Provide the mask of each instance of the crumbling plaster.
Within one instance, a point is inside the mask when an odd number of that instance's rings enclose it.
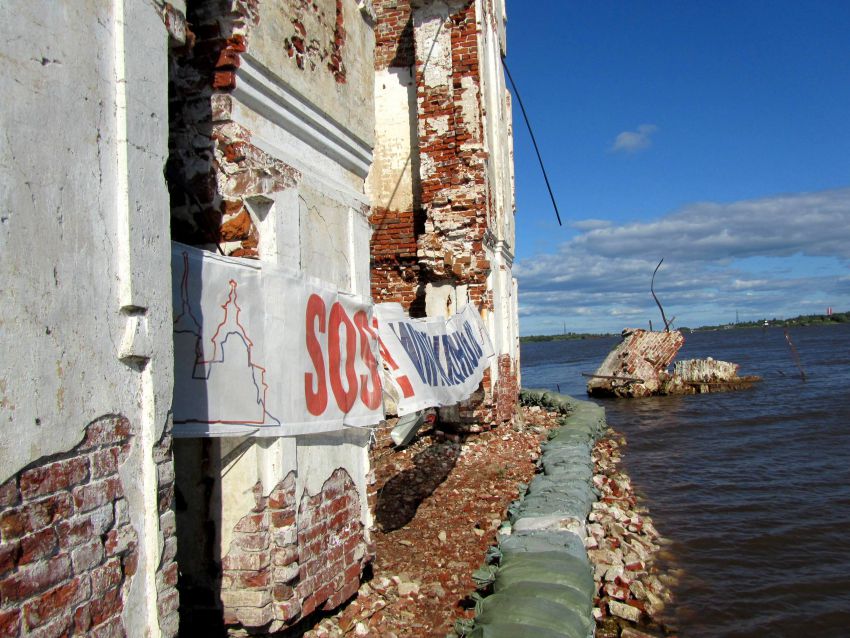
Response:
[[[360,138],[371,141],[373,133],[370,116],[373,98],[372,91],[372,66],[361,62],[373,60],[374,43],[373,26],[370,11],[351,0],[273,0],[259,3],[259,22],[251,37],[251,55],[263,66],[286,80],[296,92],[310,97],[318,108],[336,121],[342,123]],[[336,45],[345,72],[343,82],[328,69]],[[287,51],[287,43],[294,48],[291,57]],[[302,44],[293,44],[293,38],[300,38]],[[343,29],[342,37],[337,27],[338,23]],[[299,64],[299,53],[303,61]]]
[[[238,168],[245,153],[235,153],[233,178],[217,173],[217,190],[238,206],[242,201],[257,232],[257,268],[271,262],[338,287],[340,291],[369,296],[369,200],[363,186],[371,163],[375,120],[372,66],[374,39],[368,8],[350,0],[268,0],[259,4],[257,18],[244,32],[244,47],[233,66],[233,82],[209,98],[213,130],[265,162],[278,177],[266,186],[239,178]],[[220,563],[240,544],[240,523],[288,477],[294,476],[296,503],[320,493],[326,481],[336,470],[344,470],[353,481],[359,495],[360,517],[354,523],[372,526],[367,497],[369,487],[368,430],[351,429],[320,435],[253,439],[248,437],[177,441],[176,456],[186,464],[207,465],[200,471],[178,469],[178,487],[189,508],[180,514],[180,533],[185,539],[212,532],[212,545],[181,546],[181,569],[188,582],[222,595],[226,623],[264,624],[265,612],[235,602],[271,593],[211,579],[209,562]],[[305,580],[298,591],[299,605],[312,595]],[[226,152],[233,148],[225,145],[217,166],[228,169]],[[268,299],[266,303],[286,303],[286,299]],[[225,214],[223,232],[231,219]]]
[[[68,451],[82,440],[86,426],[103,415],[118,414],[128,418],[133,436],[131,451],[120,469],[132,525],[139,537],[139,566],[124,603],[124,624],[129,635],[158,633],[156,575],[162,550],[157,501],[157,474],[152,452],[168,423],[172,382],[171,310],[169,265],[168,200],[162,173],[167,151],[167,34],[160,2],[90,0],[58,4],[49,0],[10,0],[0,5],[0,30],[6,68],[0,82],[4,97],[0,128],[5,136],[0,154],[0,196],[3,202],[0,224],[1,274],[5,301],[0,311],[0,345],[5,366],[0,379],[0,420],[4,425],[0,453],[0,481],[42,458]]]

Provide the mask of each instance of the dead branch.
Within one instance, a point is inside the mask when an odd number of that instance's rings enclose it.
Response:
[[[654,282],[655,276],[658,270],[663,262],[663,257],[659,262],[654,271],[651,282],[651,292],[654,299],[659,308],[665,328],[665,332],[669,332],[669,323],[666,318],[664,310],[659,300],[654,292]]]

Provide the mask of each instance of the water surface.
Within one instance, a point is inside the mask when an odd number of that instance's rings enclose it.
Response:
[[[764,381],[745,391],[692,396],[602,400],[609,424],[627,435],[628,441],[624,462],[637,490],[644,498],[661,533],[671,540],[672,567],[682,572],[674,591],[677,598],[674,622],[683,638],[804,636],[814,638],[850,636],[850,324],[788,329],[807,379],[803,381],[781,328],[743,329],[688,334],[679,358],[710,357],[742,364],[740,373],[761,375]],[[580,372],[593,372],[618,338],[522,344],[522,386],[545,387],[583,398],[586,380]]]

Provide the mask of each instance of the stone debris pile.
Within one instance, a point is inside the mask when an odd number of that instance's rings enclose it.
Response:
[[[653,525],[652,521],[645,509],[638,504],[629,478],[621,469],[622,448],[626,441],[609,429],[604,437],[597,442],[592,452],[594,467],[593,484],[601,496],[593,505],[589,515],[585,543],[589,558],[593,565],[596,590],[593,614],[597,622],[597,638],[656,636],[668,635],[673,632],[665,623],[662,612],[672,600],[672,595],[665,582],[671,582],[669,576],[661,572],[656,563],[656,557],[665,542]]]
[[[313,626],[303,635],[307,638],[338,638],[342,636],[371,636],[385,638],[446,638],[458,617],[470,617],[474,614],[469,597],[477,589],[471,575],[492,543],[509,504],[518,497],[518,483],[528,483],[534,475],[541,441],[550,429],[557,427],[556,415],[540,408],[523,407],[514,427],[502,426],[480,434],[466,435],[439,431],[439,424],[423,426],[415,440],[402,450],[395,447],[390,435],[396,420],[392,419],[380,427],[371,455],[374,474],[376,526],[371,535],[377,545],[372,577],[362,584],[356,598],[339,610],[312,620]]]
[[[548,393],[523,394],[522,419],[512,428],[500,428],[478,435],[456,437],[427,427],[410,446],[398,451],[389,437],[393,422],[380,429],[373,456],[378,494],[378,527],[373,533],[377,548],[373,577],[362,584],[356,598],[340,610],[321,619],[304,634],[307,638],[338,638],[344,636],[379,636],[383,638],[446,638],[455,630],[472,638],[524,637],[635,638],[669,637],[671,630],[664,625],[663,610],[671,603],[670,580],[655,560],[663,543],[646,511],[638,505],[629,479],[620,467],[623,439],[605,428],[604,411],[594,404]],[[519,501],[517,483],[530,487]],[[475,571],[486,554],[490,565]]]

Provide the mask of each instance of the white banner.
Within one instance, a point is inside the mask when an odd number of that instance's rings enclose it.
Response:
[[[172,251],[175,362],[174,419],[176,436],[288,436],[376,424],[383,419],[382,391],[377,359],[378,349],[369,300],[340,292],[325,282],[299,276],[270,264],[230,259],[173,242]]]
[[[399,416],[428,407],[454,405],[467,398],[477,389],[494,351],[480,316],[472,305],[468,305],[459,313],[447,319],[434,318],[414,319],[407,316],[399,304],[377,304],[374,311],[378,318],[382,357],[385,369],[397,392]]]

